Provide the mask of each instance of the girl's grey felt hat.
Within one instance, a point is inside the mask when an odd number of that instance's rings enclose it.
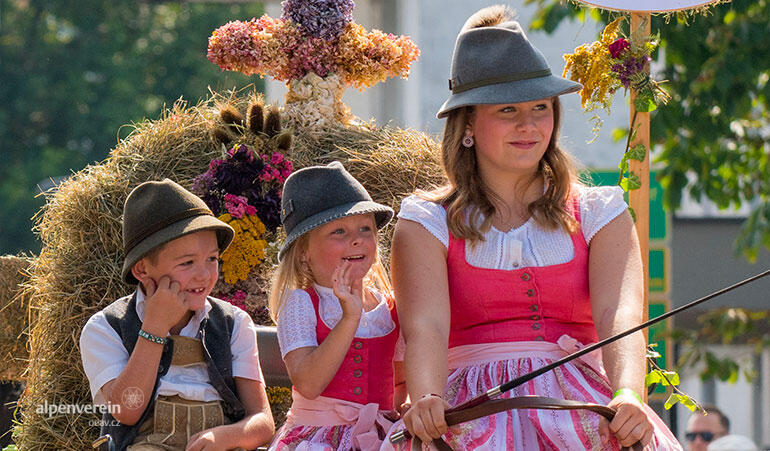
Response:
[[[481,104],[505,104],[531,101],[553,97],[581,90],[580,84],[552,74],[542,53],[531,44],[518,22],[512,20],[493,26],[474,28],[461,31],[457,38],[453,56],[449,84],[451,94],[439,111],[436,117],[443,118],[454,109],[466,106]]]
[[[337,219],[358,214],[373,213],[377,229],[383,228],[392,218],[394,213],[390,207],[374,202],[362,184],[346,171],[341,163],[336,161],[324,166],[313,166],[296,171],[287,178],[283,188],[281,218],[287,237],[278,255],[279,261],[285,252],[299,237],[317,227]]]
[[[212,230],[216,232],[220,253],[224,252],[234,238],[234,231],[230,226],[215,217],[203,200],[168,178],[161,181],[151,181],[142,183],[132,190],[126,199],[123,212],[123,242],[125,258],[122,270],[122,278],[127,283],[133,285],[139,283],[131,272],[131,268],[143,257],[151,251],[161,245],[188,234],[205,230]]]

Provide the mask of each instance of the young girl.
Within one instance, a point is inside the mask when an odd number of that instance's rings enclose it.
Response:
[[[293,385],[293,402],[285,423],[271,445],[270,450],[299,449],[325,450],[378,449],[394,417],[394,356],[399,330],[387,276],[378,258],[377,231],[388,223],[394,214],[391,208],[373,202],[363,186],[337,162],[324,166],[309,167],[296,172],[287,179],[283,190],[282,219],[287,238],[279,253],[279,265],[270,295],[270,310],[277,325],[280,349]],[[398,406],[405,394],[395,395]]]

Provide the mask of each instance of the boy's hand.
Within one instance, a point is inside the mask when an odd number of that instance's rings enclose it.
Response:
[[[184,299],[184,293],[181,292],[179,283],[171,280],[169,276],[163,276],[158,280],[157,285],[151,278],[145,283],[146,295],[146,300],[145,319],[142,327],[146,332],[157,335],[164,336],[168,333],[168,331],[178,323],[188,311],[188,307]]]
[[[341,265],[336,268],[332,275],[333,287],[334,294],[340,299],[343,313],[343,318],[348,318],[357,322],[360,320],[363,308],[363,279],[351,278],[351,271],[352,263],[348,261],[344,261]]]
[[[225,443],[225,435],[220,427],[217,427],[205,430],[193,435],[189,440],[187,445],[184,451],[215,451],[232,449],[232,447]]]

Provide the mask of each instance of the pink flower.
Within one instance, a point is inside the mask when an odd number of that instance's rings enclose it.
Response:
[[[626,49],[630,47],[630,43],[624,38],[617,38],[613,43],[609,45],[609,51],[612,57],[612,58],[619,59]]]
[[[256,210],[252,207],[248,205],[248,199],[242,196],[238,196],[231,194],[225,194],[225,207],[230,215],[234,218],[240,219],[246,214],[255,214]],[[249,206],[255,212],[253,213],[249,213]]]

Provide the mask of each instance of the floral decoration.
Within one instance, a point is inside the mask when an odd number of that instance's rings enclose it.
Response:
[[[419,55],[418,47],[407,37],[389,34],[376,30],[369,32],[353,21],[352,12],[354,4],[352,0],[284,0],[282,19],[275,19],[266,15],[247,21],[233,21],[216,29],[209,38],[208,59],[225,70],[239,71],[248,75],[270,76],[278,80],[288,82],[302,79],[311,72],[323,78],[331,74],[338,74],[348,84],[361,89],[394,76],[406,78],[411,64]]]
[[[268,240],[280,225],[281,186],[293,169],[292,163],[282,153],[261,154],[244,145],[236,145],[224,152],[222,158],[214,159],[209,163],[208,170],[194,179],[192,188],[204,201],[219,219],[229,224],[235,231],[235,236],[230,246],[221,256],[221,279],[215,290],[215,295],[245,309],[246,294],[255,288],[248,285],[252,275],[256,274],[266,255],[265,251],[269,244]]]
[[[580,93],[583,108],[589,111],[599,107],[609,110],[615,92],[620,88],[633,89],[636,95],[635,107],[638,111],[645,112],[654,110],[657,104],[666,103],[669,98],[668,94],[661,88],[658,82],[651,78],[646,68],[651,59],[651,54],[659,44],[657,38],[645,35],[641,30],[633,33],[631,39],[621,35],[620,25],[625,18],[619,17],[605,27],[600,40],[577,47],[574,53],[563,55],[566,61],[564,76],[569,73],[571,79],[584,85]]]

